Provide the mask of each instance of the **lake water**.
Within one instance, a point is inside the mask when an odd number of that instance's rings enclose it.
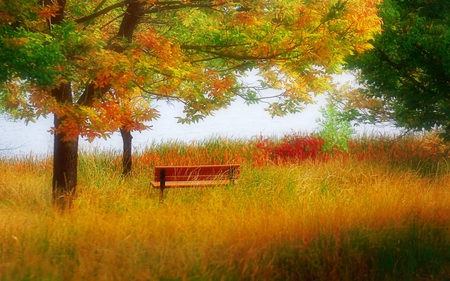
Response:
[[[271,118],[268,112],[264,111],[264,105],[247,105],[242,102],[235,101],[229,108],[216,112],[214,116],[209,116],[199,123],[189,124],[178,124],[175,116],[182,116],[182,106],[178,104],[169,105],[164,102],[159,102],[157,106],[161,113],[161,118],[151,123],[153,127],[149,130],[141,132],[133,132],[133,146],[138,149],[154,142],[163,142],[171,140],[187,141],[202,140],[216,136],[234,138],[242,138],[247,139],[261,135],[268,136],[281,136],[286,133],[299,132],[313,132],[317,127],[315,120],[320,116],[318,108],[325,103],[322,96],[318,104],[310,105],[301,113],[280,117]],[[43,154],[52,153],[53,136],[48,132],[53,125],[53,118],[39,118],[36,123],[12,122],[3,117],[0,121],[0,147],[3,153],[21,155],[30,153]],[[82,148],[122,149],[122,141],[120,133],[114,133],[108,140],[98,139],[91,143],[81,139],[80,144]]]
[[[210,116],[196,124],[178,124],[175,116],[182,116],[182,104],[168,104],[164,102],[159,102],[155,104],[160,111],[161,118],[149,124],[154,126],[149,130],[141,132],[133,132],[133,147],[138,150],[154,142],[158,143],[173,140],[183,141],[187,142],[215,137],[224,137],[244,139],[248,139],[260,136],[281,136],[295,132],[309,133],[318,129],[316,119],[322,116],[318,109],[326,104],[325,96],[321,95],[315,98],[316,104],[308,105],[303,112],[282,117],[271,118],[268,112],[264,111],[265,104],[247,105],[241,100],[234,102],[229,108],[216,112],[214,116]],[[32,154],[45,155],[51,155],[53,147],[53,136],[48,132],[53,125],[53,117],[38,119],[36,123],[12,122],[0,116],[0,155],[7,155],[7,156]],[[91,143],[81,139],[80,146],[84,149],[91,149],[96,148],[122,150],[122,140],[119,133],[114,133],[108,140],[98,139]],[[362,127],[357,131],[373,130],[373,128]],[[379,131],[385,129],[375,129]]]

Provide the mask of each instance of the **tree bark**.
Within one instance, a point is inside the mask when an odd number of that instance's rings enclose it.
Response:
[[[63,141],[65,135],[62,133],[56,132],[54,136],[53,174],[52,187],[53,202],[55,206],[63,210],[71,207],[73,199],[76,194],[77,178],[78,148],[78,136],[74,139],[67,141]],[[56,98],[61,103],[72,103],[71,83],[62,83],[59,87],[52,90],[52,96]],[[55,114],[54,119],[54,125],[57,131],[58,130],[62,121],[64,120],[65,116],[59,116]]]
[[[138,0],[131,0],[128,5],[125,14],[119,29],[118,35],[121,37],[126,38],[128,42],[131,42],[133,38],[133,35],[141,18],[144,14],[143,7],[143,2]],[[123,169],[122,174],[126,176],[130,174],[132,170],[132,136],[130,131],[122,127],[120,130],[122,136],[123,142],[123,156],[122,163]],[[116,51],[120,53],[124,51],[119,48],[116,48]]]
[[[121,128],[120,130],[123,141],[123,156],[122,163],[123,169],[122,173],[125,177],[126,176],[130,174],[132,170],[132,138],[133,138],[130,131],[125,129],[126,128]]]
[[[52,190],[53,202],[55,206],[64,209],[70,208],[76,195],[78,154],[78,136],[67,141],[63,141],[65,134],[57,131],[66,117],[54,114],[54,126],[56,130],[54,137],[54,148],[53,171]],[[131,43],[133,34],[143,13],[143,2],[136,0],[124,1],[120,6],[127,5],[126,11],[118,32],[118,36],[126,38]],[[131,172],[132,164],[132,139],[131,132],[121,129],[123,141],[123,174],[126,175]],[[68,104],[73,105],[72,89],[70,83],[61,83],[60,85],[52,89],[52,96],[61,104]],[[64,13],[66,0],[57,0],[60,9],[58,13],[49,20],[49,28],[51,29],[53,25],[60,24],[64,18]],[[95,90],[92,83],[86,90],[80,99],[80,103],[89,106],[91,105],[95,94]],[[104,89],[100,89],[100,95],[109,90],[109,86]],[[49,0],[44,0],[44,4],[50,5],[54,2]]]
[[[78,149],[78,140],[68,141],[62,141],[63,136],[60,134],[55,134],[54,139],[54,152],[53,175],[53,189],[52,187],[53,201],[54,205],[62,210],[71,208],[72,202],[76,195],[77,177]],[[61,118],[55,115],[55,125],[61,122]]]

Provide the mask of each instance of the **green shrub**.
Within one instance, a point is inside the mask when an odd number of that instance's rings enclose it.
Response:
[[[316,119],[317,125],[318,123],[320,129],[317,135],[325,140],[325,144],[323,146],[324,151],[340,150],[349,151],[350,149],[349,140],[350,142],[352,136],[355,132],[351,123],[342,116],[336,107],[335,107],[330,103],[328,103],[325,108],[321,106],[320,111],[323,117]]]

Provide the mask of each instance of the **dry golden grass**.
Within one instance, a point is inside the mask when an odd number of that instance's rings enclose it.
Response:
[[[78,196],[72,211],[62,214],[51,208],[51,164],[49,160],[25,159],[0,161],[0,280],[300,280],[385,280],[431,278],[442,280],[450,276],[450,259],[439,251],[450,251],[450,174],[426,178],[407,168],[393,168],[383,164],[352,160],[337,160],[321,163],[307,161],[297,164],[278,166],[273,165],[254,167],[244,161],[238,185],[222,188],[168,190],[163,204],[158,204],[158,191],[150,189],[149,182],[152,175],[142,167],[130,179],[123,179],[115,168],[119,162],[114,154],[101,156],[81,155]],[[416,259],[428,264],[411,267],[416,250],[432,256],[425,260]],[[386,258],[394,260],[385,264],[378,261]],[[402,265],[403,253],[407,257]]]

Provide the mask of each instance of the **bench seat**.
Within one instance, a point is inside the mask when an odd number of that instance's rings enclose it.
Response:
[[[240,172],[240,164],[228,164],[226,165],[209,165],[187,166],[155,166],[154,180],[150,182],[152,187],[160,189],[160,201],[163,201],[164,189],[171,188],[207,187],[224,186],[234,184]]]
[[[229,185],[231,181],[227,180],[208,180],[206,181],[171,181],[165,182],[165,188],[180,188],[199,187],[218,186],[222,186]],[[151,183],[152,187],[156,188],[160,188],[160,182],[158,181],[151,181]]]

